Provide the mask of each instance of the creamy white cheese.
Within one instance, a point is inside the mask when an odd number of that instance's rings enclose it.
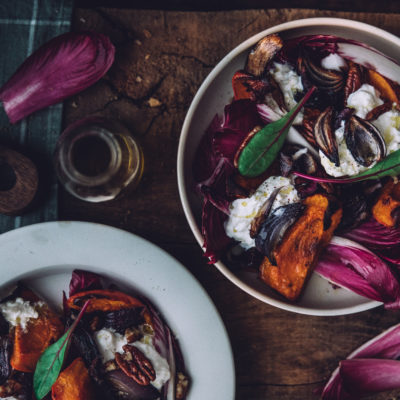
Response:
[[[170,378],[170,369],[167,360],[160,355],[156,350],[153,344],[153,338],[149,335],[145,335],[140,340],[129,344],[134,346],[141,350],[145,356],[149,359],[152,364],[156,374],[156,379],[150,383],[159,390]],[[110,328],[104,328],[94,333],[94,338],[101,355],[104,363],[115,358],[115,353],[117,352],[122,354],[124,353],[123,346],[128,344],[127,339],[122,335]]]
[[[287,109],[289,110],[296,106],[297,102],[294,98],[295,94],[304,90],[301,78],[291,66],[290,64],[285,64],[274,62],[270,72],[275,81],[277,82],[282,92]],[[294,124],[301,124],[303,118],[303,114],[304,113],[300,112],[295,119]]]
[[[101,355],[104,363],[108,362],[110,360],[114,359],[116,352],[123,354],[124,352],[122,347],[128,343],[125,337],[114,330],[110,328],[104,328],[94,333],[94,338]]]
[[[17,397],[11,396],[12,397],[7,397],[3,398],[5,397],[0,397],[0,400],[19,400],[20,398],[21,397]]]
[[[363,84],[358,90],[350,94],[347,101],[347,106],[355,109],[355,114],[361,118],[365,118],[369,111],[383,103],[379,96],[379,92],[372,86],[368,84]]]
[[[19,325],[24,330],[26,330],[27,325],[30,319],[35,319],[39,317],[37,310],[37,308],[45,304],[42,302],[38,302],[33,305],[28,301],[25,301],[21,298],[16,298],[15,300],[0,304],[0,310],[3,316],[7,321],[10,325],[15,327]]]
[[[156,374],[156,379],[150,383],[157,389],[160,390],[165,383],[169,380],[171,375],[169,365],[166,359],[162,357],[156,350],[153,344],[152,338],[148,336],[144,336],[141,341],[137,341],[131,344],[136,347],[149,359],[152,364]]]
[[[393,109],[393,110],[388,111],[380,116],[374,121],[372,123],[380,132],[383,137],[386,144],[387,150],[387,155],[399,149],[400,147],[400,114],[397,110]]]
[[[342,121],[340,127],[335,131],[335,135],[338,146],[339,159],[340,163],[338,167],[333,163],[323,154],[320,149],[319,153],[321,164],[324,168],[326,172],[330,175],[334,177],[340,177],[346,175],[350,176],[355,175],[369,168],[367,168],[357,163],[348,148],[345,141],[344,132],[345,121]]]
[[[250,237],[250,226],[253,219],[256,215],[258,211],[275,189],[282,187],[272,205],[271,211],[278,207],[299,201],[298,193],[288,178],[279,176],[272,176],[263,182],[258,188],[253,195],[248,198],[234,200],[230,205],[230,214],[225,224],[225,231],[228,236],[238,241],[243,248],[248,249],[255,246],[254,239]]]
[[[346,62],[342,57],[335,53],[330,54],[321,60],[321,66],[326,69],[331,70],[341,71],[341,69],[347,66]]]

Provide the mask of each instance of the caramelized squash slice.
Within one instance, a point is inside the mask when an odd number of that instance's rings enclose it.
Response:
[[[394,88],[394,84],[388,79],[383,76],[377,72],[372,70],[368,70],[368,80],[371,84],[373,86],[378,90],[382,97],[393,102],[398,103],[399,99]]]
[[[81,357],[74,360],[67,368],[63,370],[52,387],[52,400],[95,400],[93,383],[92,382],[87,369]]]
[[[84,303],[90,299],[90,303],[86,310],[86,313],[97,311],[115,311],[126,308],[137,307],[144,307],[144,304],[136,298],[116,290],[89,290],[91,291],[80,292],[72,296],[68,299],[67,304],[71,309],[80,310]]]
[[[37,319],[30,320],[25,330],[18,326],[14,329],[14,340],[13,351],[10,363],[13,369],[23,372],[33,373],[37,362],[42,352],[51,344],[56,341],[62,336],[64,329],[62,322],[59,318],[47,305],[42,305],[38,311],[39,315]]]
[[[281,242],[273,252],[277,265],[272,265],[267,257],[264,258],[260,268],[261,279],[271,287],[283,295],[290,300],[294,301],[299,297],[306,282],[317,262],[322,249],[328,244],[332,236],[342,217],[342,209],[338,208],[331,213],[331,208],[332,204],[326,195],[317,194],[305,199],[303,203],[307,207],[302,215],[289,229],[284,236]]]
[[[381,192],[377,201],[373,207],[372,212],[373,216],[379,223],[388,227],[393,227],[397,225],[399,221],[398,220],[397,209],[400,213],[400,183],[395,183],[392,179],[385,184]]]

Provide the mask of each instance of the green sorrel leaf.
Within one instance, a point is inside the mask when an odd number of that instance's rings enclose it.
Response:
[[[272,122],[268,124],[254,135],[254,136],[244,148],[239,156],[238,163],[238,169],[241,175],[249,177],[255,177],[265,172],[275,159],[283,145],[287,134],[295,118],[314,91],[316,87],[312,87],[299,103],[279,120]]]
[[[400,175],[400,150],[397,150],[389,155],[384,159],[378,163],[373,167],[357,175],[347,178],[322,178],[305,174],[294,172],[297,175],[306,179],[312,180],[318,182],[338,183],[339,184],[350,183],[354,183],[366,180],[370,180],[379,179],[388,176],[392,176],[392,177]]]
[[[57,379],[61,371],[73,332],[83,315],[90,301],[87,301],[82,308],[78,316],[74,322],[64,335],[59,340],[48,347],[42,354],[39,359],[34,373],[33,382],[34,392],[37,399],[40,400],[44,398],[50,391],[53,385]]]

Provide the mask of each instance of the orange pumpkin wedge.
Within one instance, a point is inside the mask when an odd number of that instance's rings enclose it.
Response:
[[[381,224],[388,227],[394,227],[398,222],[394,216],[393,212],[400,207],[400,182],[396,184],[393,180],[389,180],[384,186],[381,192],[377,201],[373,207],[372,210],[373,217]]]
[[[67,368],[63,370],[52,387],[52,400],[95,400],[93,383],[92,382],[87,369],[81,357],[74,360]]]
[[[23,372],[33,373],[37,362],[41,354],[47,347],[60,338],[64,331],[63,325],[61,321],[55,313],[49,309],[46,304],[38,309],[39,318],[30,320],[25,330],[18,326],[14,329],[14,343],[12,356],[10,362],[13,369]]]
[[[382,97],[393,102],[398,103],[399,101],[398,97],[390,81],[386,78],[377,72],[373,70],[368,70],[368,79],[372,86],[373,86],[378,90]]]
[[[86,313],[97,311],[117,311],[125,308],[138,307],[144,307],[144,304],[136,298],[116,290],[91,290],[89,291],[79,292],[69,298],[67,304],[71,309],[80,310],[85,302],[90,299],[90,303],[86,311]]]
[[[276,261],[276,265],[272,264],[266,256],[260,267],[261,279],[271,287],[283,295],[290,300],[294,301],[299,297],[306,282],[317,262],[321,251],[329,242],[333,234],[341,219],[343,209],[339,208],[331,215],[331,222],[328,228],[324,230],[324,222],[325,216],[329,209],[330,201],[327,196],[321,194],[317,194],[304,199],[303,204],[307,206],[300,218],[288,229],[281,242],[273,252]]]

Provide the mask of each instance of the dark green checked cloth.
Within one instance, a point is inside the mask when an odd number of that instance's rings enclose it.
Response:
[[[35,113],[16,124],[10,124],[2,106],[0,112],[0,144],[8,146],[20,151],[32,159],[39,168],[40,184],[40,197],[32,211],[20,217],[11,217],[0,215],[0,233],[22,226],[44,221],[56,220],[58,215],[57,204],[57,183],[52,166],[51,158],[54,147],[61,130],[62,116],[62,104],[58,104]],[[0,87],[4,84],[20,65],[33,51],[52,38],[70,30],[70,25],[73,0],[0,0]]]

